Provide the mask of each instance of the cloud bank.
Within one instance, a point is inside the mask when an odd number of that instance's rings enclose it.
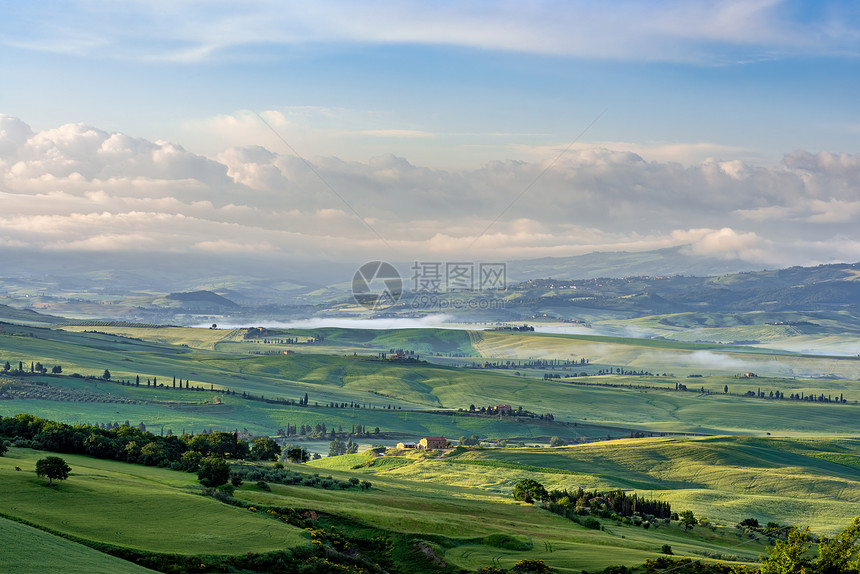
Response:
[[[860,260],[860,245],[855,224],[859,210],[860,155],[799,151],[787,154],[776,166],[762,166],[740,161],[703,161],[689,165],[645,159],[636,153],[605,148],[573,149],[554,162],[498,161],[458,171],[419,166],[402,157],[384,155],[360,162],[327,157],[303,159],[254,145],[231,148],[209,159],[166,141],[151,141],[80,124],[70,124],[36,132],[21,119],[0,115],[0,247],[59,252],[160,252],[221,254],[226,258],[320,259],[337,261],[487,258],[498,259],[572,255],[596,251],[637,251],[684,245],[690,253],[774,265]]]

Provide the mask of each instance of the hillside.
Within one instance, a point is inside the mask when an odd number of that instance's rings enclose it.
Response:
[[[488,331],[428,331],[421,359],[380,359],[378,353],[389,353],[392,345],[417,343],[418,331],[271,330],[265,338],[247,338],[248,331],[159,327],[77,326],[59,330],[9,326],[0,336],[0,362],[9,361],[11,372],[0,414],[27,412],[67,422],[109,422],[129,420],[176,431],[210,428],[250,429],[254,433],[273,435],[288,424],[352,428],[356,423],[376,429],[393,439],[433,434],[547,441],[554,434],[571,441],[643,433],[762,434],[827,436],[857,433],[856,403],[860,362],[854,357],[809,356],[747,347],[594,336]],[[480,408],[505,403],[530,414],[500,419],[470,412],[470,405]],[[29,373],[36,361],[49,370],[61,365],[62,375]],[[111,382],[101,380],[105,369],[111,373]],[[297,405],[306,393],[309,405]],[[25,372],[13,376],[20,363]],[[753,371],[755,377],[738,376]]]
[[[36,544],[73,557],[82,552],[75,540],[161,555],[243,555],[309,547],[303,530],[244,507],[308,510],[314,530],[335,528],[355,543],[398,566],[389,571],[451,573],[494,565],[508,569],[521,559],[543,559],[560,573],[594,572],[613,565],[639,566],[669,544],[676,555],[753,564],[769,540],[734,528],[743,518],[811,526],[821,534],[834,534],[860,513],[858,357],[809,355],[757,347],[585,334],[429,329],[218,329],[101,322],[51,328],[6,324],[0,335],[0,366],[10,365],[0,376],[0,416],[25,412],[61,422],[141,426],[159,435],[230,429],[246,439],[263,435],[325,455],[333,438],[356,441],[361,449],[429,436],[472,437],[484,447],[455,449],[448,454],[415,452],[335,456],[290,468],[304,474],[300,483],[260,485],[250,478],[236,490],[233,506],[200,496],[193,474],[69,455],[73,476],[50,494],[30,470],[41,453],[14,446],[0,461],[0,491],[11,493],[0,513],[49,530],[23,533]],[[553,489],[624,489],[709,518],[712,526],[686,531],[674,521],[597,517],[590,528],[538,506],[513,501],[513,486],[526,477]],[[724,315],[673,315],[673,328],[722,326]],[[366,479],[374,485],[366,490],[327,489],[320,481]],[[390,541],[391,553],[376,554],[374,539]],[[486,409],[504,403],[513,407],[508,415]],[[52,533],[72,538],[61,543],[45,536]],[[98,572],[98,558],[81,557]],[[324,544],[340,544],[332,533]]]
[[[559,572],[595,571],[618,563],[633,566],[660,555],[661,545],[669,543],[677,556],[712,557],[751,563],[766,546],[757,540],[743,540],[731,522],[686,532],[676,522],[656,521],[648,529],[613,518],[599,520],[604,529],[594,530],[533,505],[513,501],[509,487],[524,473],[497,467],[492,472],[508,484],[501,491],[484,486],[460,472],[478,467],[422,457],[408,458],[398,471],[377,471],[372,467],[352,467],[370,458],[360,455],[338,457],[310,465],[289,465],[289,472],[297,472],[306,479],[295,485],[270,484],[263,489],[251,480],[234,491],[234,504],[224,504],[200,495],[201,489],[193,485],[194,474],[93,459],[76,455],[63,455],[74,470],[68,479],[50,490],[31,470],[39,453],[16,448],[0,460],[0,487],[14,495],[14,505],[0,503],[0,513],[91,546],[100,544],[111,551],[128,548],[133,556],[162,555],[199,556],[200,572],[209,572],[205,564],[232,555],[305,548],[323,532],[339,533],[363,552],[376,548],[373,556],[384,559],[389,572],[452,572],[492,565],[508,567],[525,558],[544,559]],[[70,559],[82,547],[40,531],[29,535],[38,548],[58,547],[53,560]],[[312,479],[321,474],[340,481],[356,476],[372,479],[372,488],[352,492],[321,487]],[[283,513],[298,509],[311,533],[277,520],[264,508]],[[580,476],[558,475],[569,488],[581,483]],[[439,477],[440,465],[452,468],[449,483]],[[99,521],[88,520],[86,509],[99,508]],[[337,537],[325,535],[323,544],[338,548]],[[367,545],[369,540],[388,541],[381,548]],[[436,559],[424,554],[421,546],[432,548]],[[63,508],[57,508],[56,499],[64,500]],[[12,464],[24,469],[20,472],[12,471]],[[343,462],[353,466],[340,471]],[[0,557],[11,547],[0,548]],[[540,472],[528,475],[542,479]],[[164,535],[180,531],[180,536]]]
[[[5,323],[10,323],[26,325],[33,325],[42,326],[60,323],[65,321],[64,318],[40,313],[31,309],[22,309],[6,305],[0,304],[0,324]]]
[[[236,303],[214,292],[205,290],[190,292],[172,293],[164,298],[179,302],[185,307],[194,307],[199,308],[212,307],[217,308],[221,307],[234,308],[239,307]]]

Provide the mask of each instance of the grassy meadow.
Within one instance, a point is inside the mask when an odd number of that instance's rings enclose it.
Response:
[[[374,482],[384,477],[402,479],[440,487],[444,485],[471,488],[502,497],[509,497],[516,482],[524,478],[536,479],[550,489],[634,490],[641,495],[671,502],[673,510],[693,509],[716,524],[731,526],[744,518],[755,517],[760,521],[810,525],[816,532],[834,535],[860,513],[860,442],[853,440],[802,440],[722,436],[694,439],[663,438],[618,440],[557,448],[493,448],[473,449],[440,458],[401,458],[401,464],[375,465],[363,454],[313,461],[315,467],[374,475]]]
[[[54,487],[49,487],[45,479],[35,477],[35,462],[44,456],[43,452],[14,448],[0,459],[0,513],[92,541],[152,552],[188,554],[230,554],[268,551],[308,543],[300,529],[275,521],[266,519],[195,494],[197,487],[196,475],[75,455],[62,455],[72,469],[69,479]],[[14,471],[17,465],[23,471]]]
[[[373,481],[370,490],[336,490],[272,484],[264,491],[254,483],[241,485],[233,496],[258,508],[289,507],[316,511],[320,526],[334,526],[350,535],[391,536],[396,553],[407,552],[418,542],[427,543],[450,567],[473,569],[493,565],[507,567],[524,558],[542,558],[559,572],[580,572],[620,564],[633,566],[660,555],[662,544],[670,544],[676,555],[752,564],[766,547],[763,542],[750,538],[732,527],[710,529],[698,527],[687,533],[677,522],[656,521],[649,529],[602,519],[603,530],[592,530],[533,505],[513,501],[509,488],[523,473],[502,465],[486,469],[510,482],[506,488],[489,488],[467,472],[482,467],[452,462],[458,458],[475,461],[487,454],[516,455],[516,448],[466,452],[451,460],[411,455],[403,458],[404,465],[360,466],[371,459],[366,455],[347,455],[304,465],[288,465],[289,469],[344,479],[355,475]],[[264,513],[231,506],[197,495],[192,474],[64,454],[72,469],[71,477],[51,488],[31,470],[41,453],[13,447],[0,461],[0,487],[6,495],[0,502],[1,513],[87,541],[163,553],[230,555],[295,547],[310,544],[303,531],[267,517]],[[52,560],[70,560],[88,552],[77,544],[0,519],[0,528],[25,530],[35,552],[55,550]],[[589,475],[566,472],[560,474],[533,472],[527,476],[567,481],[568,486],[588,484]],[[18,546],[4,546],[0,555],[19,551]],[[450,481],[440,475],[440,465],[449,467]],[[568,449],[556,449],[551,456],[567,456]],[[548,462],[558,468],[566,465],[559,459]],[[610,484],[613,479],[603,475],[601,484]],[[144,571],[115,566],[116,571]]]
[[[318,512],[320,524],[358,535],[387,535],[406,548],[422,540],[443,560],[455,568],[507,567],[524,558],[540,558],[562,573],[598,570],[614,564],[636,565],[660,555],[662,544],[669,544],[677,556],[753,564],[767,544],[733,527],[744,518],[810,525],[820,534],[835,534],[860,513],[860,444],[853,440],[832,441],[738,437],[712,437],[699,439],[661,438],[602,442],[569,447],[457,449],[448,454],[407,452],[373,459],[368,453],[327,458],[304,465],[287,465],[289,469],[342,479],[358,476],[373,483],[370,491],[338,490],[271,484],[267,491],[252,483],[242,485],[233,495],[246,504],[306,509]],[[42,453],[14,447],[0,462],[1,513],[87,540],[145,550],[191,554],[242,554],[309,544],[300,530],[264,516],[199,496],[191,474],[64,454],[73,471],[69,479],[51,488],[31,470]],[[712,527],[696,526],[688,533],[676,522],[657,520],[647,529],[612,519],[601,519],[602,530],[592,530],[536,506],[512,500],[512,486],[522,478],[536,479],[548,488],[627,489],[646,497],[668,500],[675,511],[690,509],[710,519]],[[71,546],[57,550],[60,554],[81,552],[77,545],[29,530],[35,544]]]
[[[103,553],[88,547],[42,531],[32,527],[0,517],[0,537],[3,541],[0,557],[4,574],[31,574],[35,572],[62,572],[72,574],[146,574],[154,571]]]

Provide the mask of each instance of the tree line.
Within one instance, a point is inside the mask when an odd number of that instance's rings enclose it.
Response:
[[[94,457],[195,472],[207,458],[259,460],[275,460],[281,453],[281,447],[272,438],[262,437],[247,441],[238,439],[237,433],[217,431],[195,435],[191,434],[160,436],[126,424],[107,429],[94,425],[71,425],[40,418],[27,414],[20,414],[10,417],[0,417],[0,436],[10,440],[16,446],[24,446],[61,453],[84,454]]]
[[[668,502],[655,499],[648,499],[641,497],[635,493],[629,494],[620,489],[607,492],[595,491],[586,491],[580,487],[576,491],[562,490],[547,491],[542,484],[532,479],[523,479],[516,483],[513,492],[514,499],[530,503],[540,501],[548,509],[564,516],[575,514],[585,515],[590,514],[614,513],[619,516],[650,515],[656,518],[672,518],[671,506]]]

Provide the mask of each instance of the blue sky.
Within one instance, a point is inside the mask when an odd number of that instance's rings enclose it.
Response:
[[[325,258],[443,256],[465,243],[475,246],[477,256],[517,257],[572,254],[593,249],[645,249],[691,242],[692,249],[776,264],[860,258],[860,240],[852,229],[860,209],[857,179],[860,148],[860,12],[857,2],[726,1],[712,2],[248,2],[5,2],[0,27],[0,112],[9,124],[1,141],[4,203],[12,207],[0,224],[4,244],[49,249],[115,249],[121,229],[141,234],[127,244],[153,249],[250,251],[242,236],[284,257],[299,257],[308,241],[326,238]],[[163,243],[128,221],[152,219],[200,221],[201,230]],[[501,215],[499,237],[473,238],[536,177],[540,180],[522,204]],[[286,232],[252,214],[273,213],[315,224]],[[77,238],[40,235],[35,222],[51,221]],[[126,149],[108,154],[88,144],[94,138]],[[379,204],[357,220],[347,205]],[[71,215],[77,215],[91,235],[83,244]],[[385,244],[366,234],[368,224],[384,230]],[[294,151],[314,165],[324,182],[297,160]],[[131,172],[114,173],[122,156]],[[585,201],[591,206],[586,218],[576,208]],[[33,200],[53,194],[69,202]],[[103,234],[87,217],[105,222]],[[411,206],[395,205],[406,193]],[[208,188],[198,194],[188,182]],[[554,161],[547,176],[536,175]]]

